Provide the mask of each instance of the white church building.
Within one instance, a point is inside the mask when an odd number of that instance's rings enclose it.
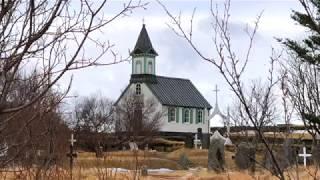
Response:
[[[143,25],[135,46],[133,50],[130,54],[132,58],[132,72],[130,82],[116,102],[116,104],[121,103],[124,98],[125,97],[130,94],[141,95],[145,98],[151,98],[155,99],[159,109],[165,112],[166,115],[161,118],[162,124],[160,131],[160,134],[168,136],[188,136],[190,142],[196,133],[200,133],[204,135],[201,137],[204,147],[208,138],[209,124],[208,122],[210,109],[213,108],[188,78],[186,79],[171,77],[160,76],[156,74],[156,57],[158,54],[153,47],[144,24]]]

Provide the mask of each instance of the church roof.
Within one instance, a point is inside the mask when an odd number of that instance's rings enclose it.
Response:
[[[198,90],[196,88],[190,80],[186,79],[166,77],[160,76],[156,76],[156,83],[146,83],[146,84],[161,103],[161,104],[171,106],[193,107],[198,108],[211,108],[211,106]]]
[[[134,49],[130,54],[131,55],[145,54],[149,54],[157,56],[158,55],[156,51],[155,51],[153,47],[150,39],[148,35],[147,31],[145,27],[145,25],[144,23],[140,32],[139,36]]]

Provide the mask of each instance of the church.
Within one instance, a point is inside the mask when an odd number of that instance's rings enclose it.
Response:
[[[131,93],[144,98],[154,98],[159,105],[157,106],[163,110],[166,115],[161,118],[161,123],[160,134],[163,136],[176,136],[184,137],[187,145],[188,143],[191,147],[196,133],[205,148],[207,146],[209,127],[209,112],[212,107],[199,91],[197,89],[189,79],[186,79],[171,77],[160,76],[156,74],[156,58],[158,55],[157,51],[153,48],[151,41],[147,32],[145,24],[143,24],[135,46],[133,50],[130,54],[132,58],[132,70],[130,82],[116,102],[116,104],[121,103],[125,96]]]

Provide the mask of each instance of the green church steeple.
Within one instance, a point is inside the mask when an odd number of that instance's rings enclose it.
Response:
[[[130,55],[133,56],[137,55],[146,54],[151,55],[158,56],[157,52],[155,51],[153,47],[150,39],[144,24],[143,24],[142,28],[140,32],[139,36],[134,49],[131,53]]]
[[[148,74],[155,75],[155,57],[159,55],[157,53],[154,49],[146,29],[145,25],[144,23],[140,32],[139,36],[133,51],[129,54],[132,56],[132,74]]]

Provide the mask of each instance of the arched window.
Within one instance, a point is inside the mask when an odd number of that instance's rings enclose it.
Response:
[[[136,95],[140,95],[141,93],[141,84],[136,84],[136,92],[135,90]]]
[[[176,111],[175,113],[175,108],[171,107],[169,108],[168,109],[168,121],[171,122],[175,122],[175,117]]]
[[[190,110],[189,109],[185,109],[184,114],[184,123],[186,123],[190,121]]]
[[[197,111],[197,123],[201,123],[203,120],[203,113],[201,109],[200,109],[198,110]]]
[[[136,64],[136,74],[138,74],[142,73],[142,65],[140,61],[137,61]]]
[[[149,61],[148,64],[148,73],[152,74],[153,72],[153,66],[151,61]]]

